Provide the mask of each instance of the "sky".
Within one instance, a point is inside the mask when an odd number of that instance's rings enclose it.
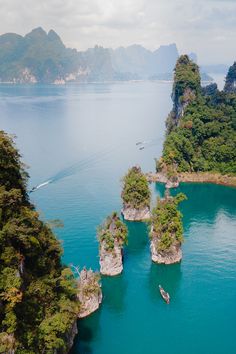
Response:
[[[231,64],[236,60],[236,0],[0,0],[0,34],[12,32],[24,35],[34,28],[41,26],[47,31],[54,29],[59,35],[66,46],[75,48],[79,50],[84,50],[97,44],[102,46],[115,48],[121,46],[136,44],[142,45],[148,49],[154,50],[164,44],[176,43],[180,54],[196,52],[199,64],[216,64],[220,63]]]

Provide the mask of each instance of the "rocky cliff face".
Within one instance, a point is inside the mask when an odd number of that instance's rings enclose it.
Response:
[[[100,228],[98,235],[99,242],[100,270],[101,274],[109,276],[114,276],[120,274],[123,270],[123,259],[122,255],[123,247],[124,243],[127,243],[127,229],[116,213],[114,213],[110,216],[108,216],[103,224]]]
[[[130,221],[142,221],[150,219],[151,215],[151,213],[149,207],[139,208],[140,209],[133,208],[129,206],[124,205],[123,210],[122,208],[121,212],[123,215],[125,220]]]
[[[168,117],[166,125],[168,134],[174,127],[178,126],[180,118],[183,116],[189,103],[196,99],[198,93],[201,89],[201,79],[199,69],[197,65],[186,55],[181,55],[176,64],[175,69],[173,90],[172,92],[173,108],[171,112]]]
[[[100,277],[98,273],[94,273],[90,268],[90,270],[84,269],[80,272],[80,276],[78,282],[78,299],[80,303],[80,310],[78,314],[78,318],[82,318],[86,317],[91,314],[98,309],[102,301],[102,294],[100,282]]]
[[[184,89],[182,97],[177,94],[175,95],[174,104],[175,119],[177,120],[176,125],[178,125],[178,122],[181,117],[183,117],[183,116],[188,105],[191,102],[196,98],[196,94],[195,94],[194,90],[189,87],[188,87]]]
[[[228,93],[236,93],[236,62],[234,62],[234,63],[229,69],[228,73],[226,77],[225,88],[224,86],[224,91]]]
[[[151,256],[153,262],[160,264],[172,264],[180,262],[182,258],[182,252],[181,248],[179,244],[172,245],[168,250],[164,251],[160,251],[158,250],[159,242],[160,242],[158,238],[157,237],[153,237],[150,244]]]
[[[70,351],[74,343],[74,340],[77,334],[78,334],[77,321],[75,321],[70,331],[66,334],[66,338],[67,346],[65,353],[69,354]],[[54,354],[61,354],[61,351],[56,351],[56,353]]]
[[[100,262],[99,260],[100,266],[100,270],[101,274],[109,276],[114,276],[120,274],[123,270],[122,248],[116,243],[113,250],[109,251],[107,250],[105,242],[102,242],[100,246]]]

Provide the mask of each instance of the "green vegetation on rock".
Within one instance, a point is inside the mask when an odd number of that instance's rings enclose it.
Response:
[[[123,181],[122,200],[123,198],[124,207],[139,209],[145,208],[150,206],[150,200],[151,196],[149,187],[148,182],[146,176],[142,172],[140,167],[135,166],[129,169],[128,173],[124,176]]]
[[[198,67],[194,62],[189,59],[187,55],[182,55],[178,60],[175,67],[174,72],[173,98],[175,101],[175,97],[177,99],[182,99],[184,95],[186,89],[190,89],[196,92],[199,92],[201,80]]]
[[[178,61],[175,70],[175,80],[173,88],[173,93],[174,107],[167,120],[167,134],[163,149],[162,159],[157,162],[157,170],[168,170],[180,172],[219,172],[222,174],[236,174],[236,94],[232,92],[219,92],[214,84],[201,90],[200,83],[200,76],[197,66],[189,60],[187,56],[181,56]]]
[[[234,64],[230,67],[228,72],[226,78],[225,84],[224,91],[230,93],[236,93],[236,62],[234,62]]]
[[[127,228],[125,224],[121,221],[117,213],[115,212],[114,211],[112,215],[107,217],[103,224],[98,228],[98,239],[100,243],[105,243],[105,249],[108,251],[113,251],[116,244],[117,245],[121,247],[128,242],[127,235]]]
[[[151,224],[152,226],[150,234],[150,238],[156,238],[158,242],[158,251],[168,251],[172,245],[180,245],[183,241],[183,233],[182,216],[181,212],[177,208],[179,203],[187,198],[183,193],[179,193],[176,197],[167,197],[163,199],[158,198],[156,207],[153,209],[152,213]]]
[[[21,354],[46,353],[66,353],[68,336],[77,317],[78,309],[78,302],[76,298],[77,286],[72,273],[70,269],[64,267],[61,263],[62,249],[51,230],[45,223],[41,221],[33,205],[29,202],[26,190],[27,175],[20,160],[20,156],[14,145],[13,140],[4,132],[0,130],[0,333],[0,353],[17,353]]]

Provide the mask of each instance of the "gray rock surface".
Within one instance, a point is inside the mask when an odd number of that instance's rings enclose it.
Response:
[[[152,261],[159,264],[171,264],[178,263],[181,261],[182,257],[182,251],[180,245],[176,244],[172,246],[166,251],[159,251],[158,248],[158,238],[153,237],[155,238],[152,238],[150,246],[151,254]]]
[[[92,313],[96,311],[99,307],[102,301],[102,295],[101,286],[99,282],[99,274],[94,272],[90,269],[90,270],[83,269],[80,273],[80,276],[78,282],[78,292],[77,296],[79,301],[80,301],[80,310],[78,316],[78,318],[83,318],[88,316]]]
[[[99,260],[100,266],[100,270],[101,274],[110,276],[114,276],[120,274],[123,270],[122,253],[122,249],[119,245],[115,243],[115,248],[111,251],[107,251],[104,242],[102,242],[100,246],[100,262]]]
[[[151,215],[150,209],[147,207],[141,209],[137,209],[129,207],[124,207],[121,211],[121,212],[123,215],[125,220],[132,221],[140,221],[150,219]]]

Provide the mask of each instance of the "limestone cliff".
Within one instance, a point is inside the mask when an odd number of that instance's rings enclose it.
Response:
[[[125,220],[130,221],[139,221],[146,220],[150,219],[151,215],[149,207],[137,208],[130,207],[129,205],[124,205],[124,206],[121,211],[123,215]]]
[[[196,97],[201,88],[201,80],[198,66],[194,62],[189,59],[187,55],[181,55],[176,64],[174,72],[174,82],[172,94],[173,108],[169,115],[166,123],[167,127],[167,131],[170,132],[174,127],[178,126],[180,118],[184,115],[186,109],[189,103],[196,99]]]
[[[78,285],[78,292],[77,296],[80,303],[80,309],[78,314],[78,318],[82,318],[86,317],[91,314],[98,309],[102,301],[102,294],[100,282],[100,277],[99,273],[95,273],[90,268],[88,271],[85,267],[79,274]]]
[[[98,234],[99,243],[100,269],[101,274],[105,275],[112,276],[120,274],[123,270],[123,247],[124,243],[127,243],[127,229],[125,225],[121,221],[116,212],[112,214],[112,215],[108,217],[103,224],[99,229]]]
[[[171,245],[168,249],[168,250],[163,251],[159,250],[160,240],[158,237],[153,236],[150,244],[151,256],[152,261],[159,264],[171,264],[180,262],[182,258],[182,251],[180,245],[180,244]]]
[[[234,62],[234,64],[230,67],[228,72],[226,78],[224,89],[225,92],[230,93],[236,93],[236,62]]]

